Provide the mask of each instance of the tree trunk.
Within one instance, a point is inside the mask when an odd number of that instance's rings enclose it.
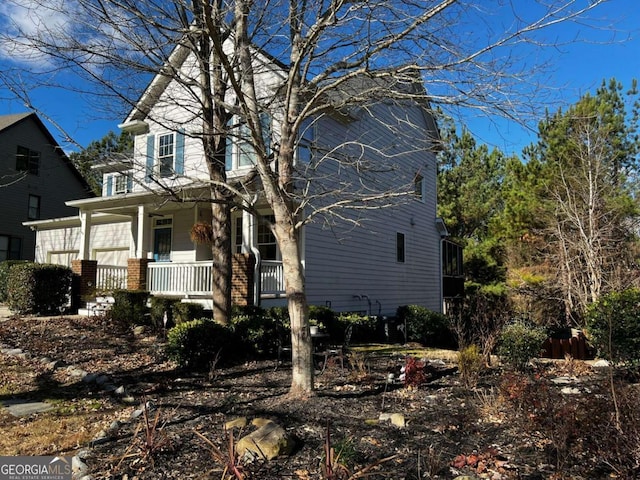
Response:
[[[306,397],[313,391],[314,385],[313,351],[308,319],[308,308],[305,290],[305,282],[299,250],[298,234],[289,227],[282,228],[277,225],[276,230],[281,236],[279,244],[281,251],[284,273],[285,283],[291,327],[292,355],[292,378],[290,390],[290,395],[297,397]]]
[[[212,273],[212,284],[213,318],[216,322],[226,325],[230,322],[231,302],[231,279],[232,273],[231,250],[231,231],[230,204],[225,200],[224,195],[220,188],[211,188],[211,194],[215,201],[211,203],[213,236],[212,251],[213,256]]]

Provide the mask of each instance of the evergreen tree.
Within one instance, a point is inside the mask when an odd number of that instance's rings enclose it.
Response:
[[[537,265],[546,278],[548,285],[554,285],[563,301],[565,321],[580,324],[584,309],[605,293],[626,287],[636,279],[633,254],[637,241],[638,199],[635,179],[637,175],[639,146],[637,135],[638,104],[635,81],[625,100],[621,84],[615,80],[603,83],[594,95],[586,94],[567,110],[549,114],[539,123],[539,141],[525,150],[525,164],[512,163],[508,165],[505,186],[505,208],[501,224],[508,243],[520,254],[511,256],[511,267]]]
[[[108,159],[112,156],[119,155],[133,154],[133,138],[130,133],[122,132],[118,135],[111,131],[101,139],[93,141],[84,149],[79,152],[73,152],[69,156],[74,165],[85,179],[95,194],[100,196],[102,187],[102,175],[94,170],[92,170],[92,166]]]
[[[486,145],[478,145],[469,131],[464,128],[459,136],[452,122],[448,122],[442,133],[444,147],[439,157],[438,190],[438,214],[445,222],[453,240],[465,246],[464,261],[464,268],[467,281],[483,284],[488,284],[504,281],[503,250],[495,235],[494,221],[503,208],[502,185],[507,157],[497,149],[490,151]]]

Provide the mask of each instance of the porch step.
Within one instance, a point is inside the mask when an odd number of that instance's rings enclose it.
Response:
[[[116,302],[114,298],[110,296],[99,296],[93,301],[87,302],[85,308],[81,308],[78,310],[78,314],[90,317],[93,316],[104,316],[108,310],[110,310],[112,306]]]

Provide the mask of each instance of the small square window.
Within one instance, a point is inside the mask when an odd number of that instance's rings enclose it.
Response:
[[[28,220],[36,220],[40,218],[40,197],[35,195],[29,195],[28,206]]]
[[[396,256],[397,262],[401,263],[405,263],[405,234],[397,232],[396,237]]]

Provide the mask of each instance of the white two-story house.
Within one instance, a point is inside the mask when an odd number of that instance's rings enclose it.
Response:
[[[178,102],[183,86],[170,79],[157,76],[141,99],[140,104],[119,127],[135,133],[135,146],[131,156],[112,158],[95,167],[103,173],[102,197],[68,201],[67,205],[78,209],[78,215],[26,223],[37,232],[36,261],[71,265],[84,279],[85,291],[113,288],[145,289],[154,294],[208,302],[211,297],[211,247],[193,242],[190,233],[194,224],[211,222],[211,204],[198,201],[198,191],[207,179],[198,115],[188,105],[187,97]],[[391,102],[380,101],[365,108],[317,118],[301,137],[296,160],[301,172],[320,155],[352,147],[356,140],[374,146],[366,153],[380,164],[393,160],[395,168],[379,172],[386,182],[412,182],[414,195],[393,207],[368,210],[356,226],[335,216],[330,224],[318,218],[303,226],[302,253],[308,303],[330,307],[336,311],[357,311],[369,314],[393,315],[399,305],[418,304],[440,312],[443,304],[442,276],[444,225],[436,216],[436,169],[435,147],[438,137],[437,127],[428,110],[415,101]],[[269,223],[271,212],[259,199],[254,214],[240,208],[233,212],[232,230],[233,266],[233,300],[238,304],[284,305],[285,299],[280,253]],[[244,148],[241,137],[228,138],[226,164],[228,179],[241,178],[250,174],[253,167],[251,152]],[[269,59],[256,56],[256,62],[264,62],[263,96],[275,90],[282,78],[275,67],[268,67]],[[322,171],[324,189],[330,181],[342,182],[341,165],[327,161],[313,171]],[[398,144],[399,131],[414,147],[383,155],[386,146]],[[265,119],[264,130],[268,136],[278,131],[277,114]],[[175,55],[181,68],[190,68],[189,54]],[[168,190],[182,192],[189,202],[179,202]]]

